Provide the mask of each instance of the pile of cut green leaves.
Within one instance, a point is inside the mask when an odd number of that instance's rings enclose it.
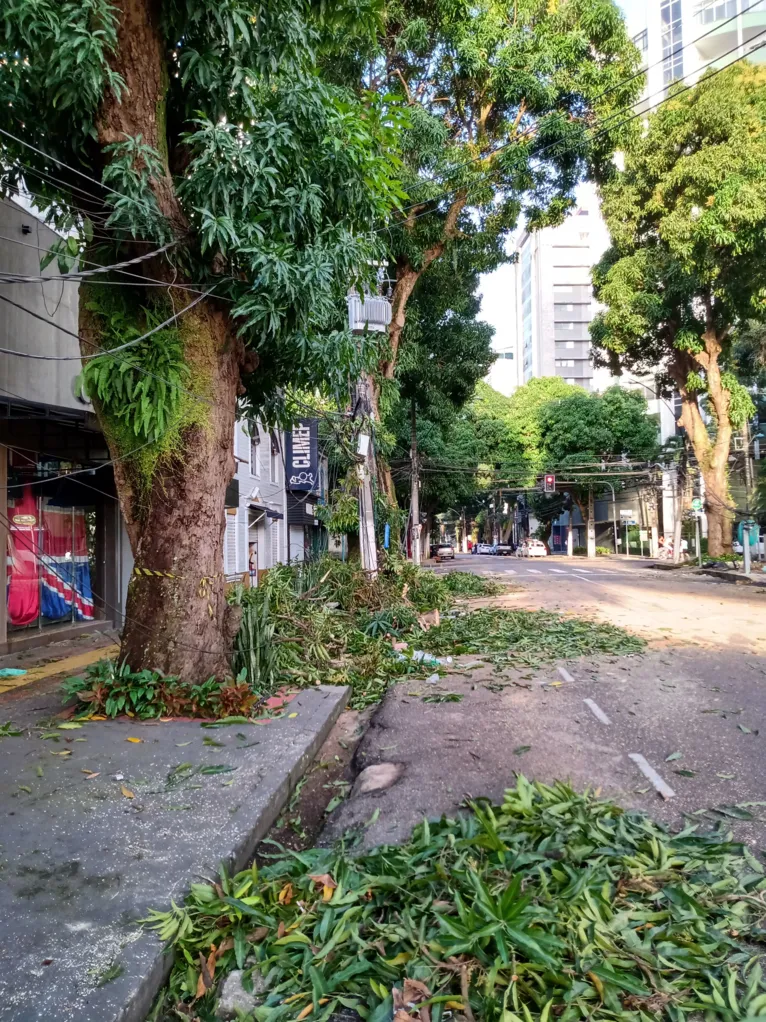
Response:
[[[494,658],[523,666],[532,666],[538,663],[564,657],[591,656],[601,654],[625,655],[642,652],[646,646],[644,640],[615,626],[543,611],[479,609],[470,614],[448,619],[428,633],[428,648],[436,654],[499,654]]]
[[[440,575],[394,559],[387,561],[376,579],[370,579],[357,562],[344,562],[328,557],[318,561],[295,566],[279,565],[269,571],[259,588],[234,592],[232,599],[242,604],[243,620],[235,645],[234,669],[259,693],[268,693],[285,684],[303,687],[319,683],[348,685],[351,689],[350,705],[357,710],[379,701],[393,682],[408,675],[424,673],[425,667],[394,653],[391,640],[410,638],[421,645],[428,641],[419,624],[419,614],[433,610],[447,611],[460,596],[490,596],[502,590],[502,586],[462,571]]]
[[[238,967],[247,990],[256,978],[267,990],[255,1012],[257,1022],[326,1018],[348,1008],[369,1022],[441,1021],[446,1010],[480,1022],[573,1022],[578,1019],[647,1021],[662,1013],[677,1022],[696,1016],[729,1020],[766,1016],[766,988],[761,965],[766,882],[760,861],[722,835],[702,835],[692,826],[672,836],[651,820],[558,783],[548,786],[520,777],[500,808],[474,803],[468,816],[419,826],[407,846],[379,848],[359,858],[331,848],[279,855],[271,865],[212,883],[195,883],[185,906],[151,914],[150,924],[178,950],[164,1005],[212,1020],[220,976]]]

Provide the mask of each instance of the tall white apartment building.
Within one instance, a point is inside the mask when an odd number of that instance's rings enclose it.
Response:
[[[561,225],[530,233],[525,231],[518,242],[514,267],[515,317],[518,356],[517,383],[521,385],[536,377],[557,376],[591,390],[594,386],[594,369],[592,364],[588,326],[595,313],[590,277],[591,268],[599,259],[610,242],[608,233],[599,212],[596,190],[592,185],[583,185],[578,191],[578,205]]]
[[[646,5],[631,5],[626,12],[628,27],[636,44],[643,54],[647,77],[643,103],[644,109],[652,109],[661,101],[668,87],[676,80],[692,85],[707,68],[719,68],[743,56],[760,63],[766,59],[766,48],[760,48],[766,40],[766,0],[660,0]]]

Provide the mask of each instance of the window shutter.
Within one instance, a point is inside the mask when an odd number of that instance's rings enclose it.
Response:
[[[237,526],[238,540],[237,545],[238,561],[237,572],[242,573],[248,570],[248,531],[247,508],[239,507],[237,513]]]
[[[237,570],[237,516],[227,514],[224,541],[224,570],[226,574],[234,574]]]

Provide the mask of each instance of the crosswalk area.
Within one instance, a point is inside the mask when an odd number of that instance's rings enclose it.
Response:
[[[487,568],[479,573],[486,575],[527,575],[548,576],[554,574],[560,576],[569,576],[570,578],[585,577],[593,575],[600,576],[624,576],[631,572],[611,569],[593,568],[574,568],[570,570],[555,568],[542,569],[530,567],[520,567],[491,570]]]

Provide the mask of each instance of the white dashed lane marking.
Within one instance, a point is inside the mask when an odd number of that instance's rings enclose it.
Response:
[[[675,796],[675,792],[663,779],[641,754],[629,754],[628,758],[636,764],[642,773],[650,782],[657,791],[665,800]]]
[[[563,667],[559,666],[557,669],[557,671],[563,680],[568,683],[574,683],[574,679],[570,673]]]
[[[602,723],[606,725],[611,724],[611,720],[603,710],[598,705],[595,701],[589,698],[585,698],[583,701],[597,719]]]

